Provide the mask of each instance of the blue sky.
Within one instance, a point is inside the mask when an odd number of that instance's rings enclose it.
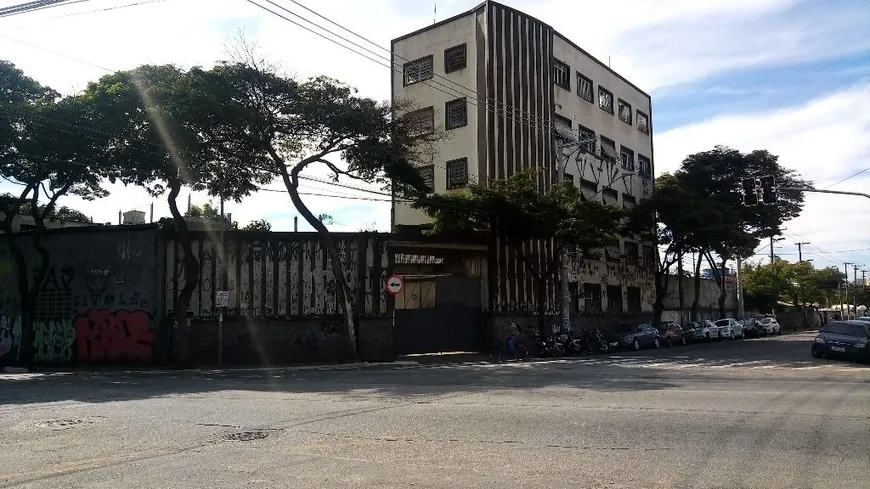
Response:
[[[602,60],[610,59],[613,68],[653,95],[656,162],[657,172],[675,169],[685,155],[723,143],[745,151],[764,147],[781,156],[781,162],[824,188],[870,165],[870,3],[866,0],[613,0],[606,2],[582,2],[563,0],[516,0],[504,2],[546,22]],[[0,53],[37,79],[69,94],[105,73],[91,63],[112,69],[127,69],[143,63],[174,63],[182,66],[205,65],[226,57],[225,40],[240,29],[257,41],[262,52],[288,72],[303,76],[326,74],[355,84],[364,95],[386,100],[389,96],[389,70],[348,52],[240,0],[166,0],[103,12],[97,10],[119,4],[116,0],[93,0],[79,4],[0,20]],[[870,199],[814,195],[808,197],[803,216],[786,225],[785,239],[776,251],[785,258],[796,258],[795,241],[809,241],[804,254],[820,267],[855,261],[870,268]],[[299,1],[388,48],[390,39],[432,23],[434,1],[366,0],[331,0],[327,2]],[[338,229],[349,231],[373,227],[388,230],[390,215],[388,203],[345,198],[375,196],[311,182],[305,190],[339,197],[306,197],[315,212],[335,215]],[[226,206],[240,222],[266,217],[278,229],[291,230],[295,212],[284,193],[262,192],[240,203]],[[143,191],[118,187],[109,198],[92,204],[71,199],[64,203],[81,209],[99,221],[115,221],[118,209],[147,208],[151,201]],[[471,8],[477,1],[438,0],[438,20]],[[832,187],[839,190],[870,191],[870,171]],[[299,14],[306,12],[286,0],[274,0]],[[166,213],[166,205],[158,200],[155,205],[157,215]],[[16,4],[21,0],[0,0],[0,7]],[[79,58],[78,62],[44,50]],[[206,197],[194,195],[194,202],[203,202]],[[2,36],[44,48],[38,49]]]

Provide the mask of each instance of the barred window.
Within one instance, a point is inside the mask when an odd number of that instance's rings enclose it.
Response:
[[[581,125],[582,126],[578,126],[579,130],[579,139],[581,143],[580,150],[582,152],[584,152],[595,155],[596,145],[596,136],[595,131],[586,127]]]
[[[406,86],[418,83],[433,78],[433,57],[430,55],[410,62],[404,65],[404,83]]]
[[[568,65],[561,61],[554,59],[553,66],[553,80],[555,84],[567,90],[570,90],[570,68]]]
[[[627,102],[619,98],[618,103],[618,116],[620,120],[630,125],[632,124],[632,109],[631,105]]]
[[[645,156],[639,154],[638,157],[639,170],[638,172],[641,176],[646,177],[651,177],[651,162],[649,158]]]
[[[418,134],[428,134],[434,132],[434,107],[427,107],[425,108],[413,111],[406,114],[406,118],[413,131]]]
[[[622,168],[627,171],[633,172],[635,169],[634,152],[630,149],[624,146],[621,146],[621,156]]]
[[[422,178],[424,183],[430,191],[434,191],[434,165],[428,165],[417,168]]]
[[[649,134],[649,120],[647,115],[639,110],[636,113],[636,122],[638,130],[643,133]]]
[[[614,112],[613,101],[613,94],[609,91],[603,87],[599,86],[598,96],[599,98],[599,107],[603,110],[611,114],[615,113]]]
[[[465,68],[467,64],[466,48],[466,44],[462,44],[457,46],[449,48],[444,51],[445,73],[449,73],[460,70]]]
[[[447,102],[445,108],[446,119],[445,123],[448,130],[462,127],[467,125],[467,102],[465,98],[461,98]]]
[[[593,84],[592,80],[577,72],[577,94],[583,99],[591,103],[593,102]]]
[[[447,180],[447,190],[465,187],[468,183],[468,169],[467,158],[461,158],[446,162]]]

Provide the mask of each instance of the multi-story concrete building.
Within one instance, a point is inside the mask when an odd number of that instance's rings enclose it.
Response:
[[[543,22],[504,5],[489,0],[464,13],[393,40],[392,45],[393,60],[404,69],[391,75],[393,100],[408,100],[416,107],[413,116],[448,134],[431,161],[422,163],[420,170],[435,192],[459,192],[470,183],[499,179],[529,167],[541,168],[541,185],[544,189],[556,182],[558,164],[564,164],[566,178],[574,182],[587,198],[603,199],[605,203],[627,208],[651,193],[653,184],[651,96]],[[581,261],[573,264],[570,279],[575,311],[636,312],[649,309],[652,299],[649,266],[654,258],[654,247],[628,239],[604,253],[601,262]],[[501,310],[527,310],[534,300],[525,274],[505,249],[498,249],[489,284],[498,290],[495,307]],[[393,223],[396,230],[409,226],[424,226],[430,221],[425,214],[400,202],[393,202]],[[557,151],[556,127],[569,128],[584,143],[572,153]],[[555,283],[548,297],[555,299]],[[546,244],[539,251],[549,253]]]

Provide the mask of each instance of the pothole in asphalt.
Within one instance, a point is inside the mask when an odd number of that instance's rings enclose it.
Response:
[[[243,442],[252,441],[256,440],[263,439],[269,436],[269,433],[264,431],[243,431],[229,434],[224,436],[224,440],[229,441],[238,441]]]
[[[101,416],[88,416],[88,417],[72,419],[55,419],[37,422],[33,425],[37,428],[56,430],[65,430],[80,426],[94,424],[105,420],[108,418]]]

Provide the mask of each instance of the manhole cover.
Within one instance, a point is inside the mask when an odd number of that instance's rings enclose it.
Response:
[[[268,432],[258,431],[245,431],[243,432],[232,433],[224,437],[226,441],[252,441],[265,438],[268,436]]]

